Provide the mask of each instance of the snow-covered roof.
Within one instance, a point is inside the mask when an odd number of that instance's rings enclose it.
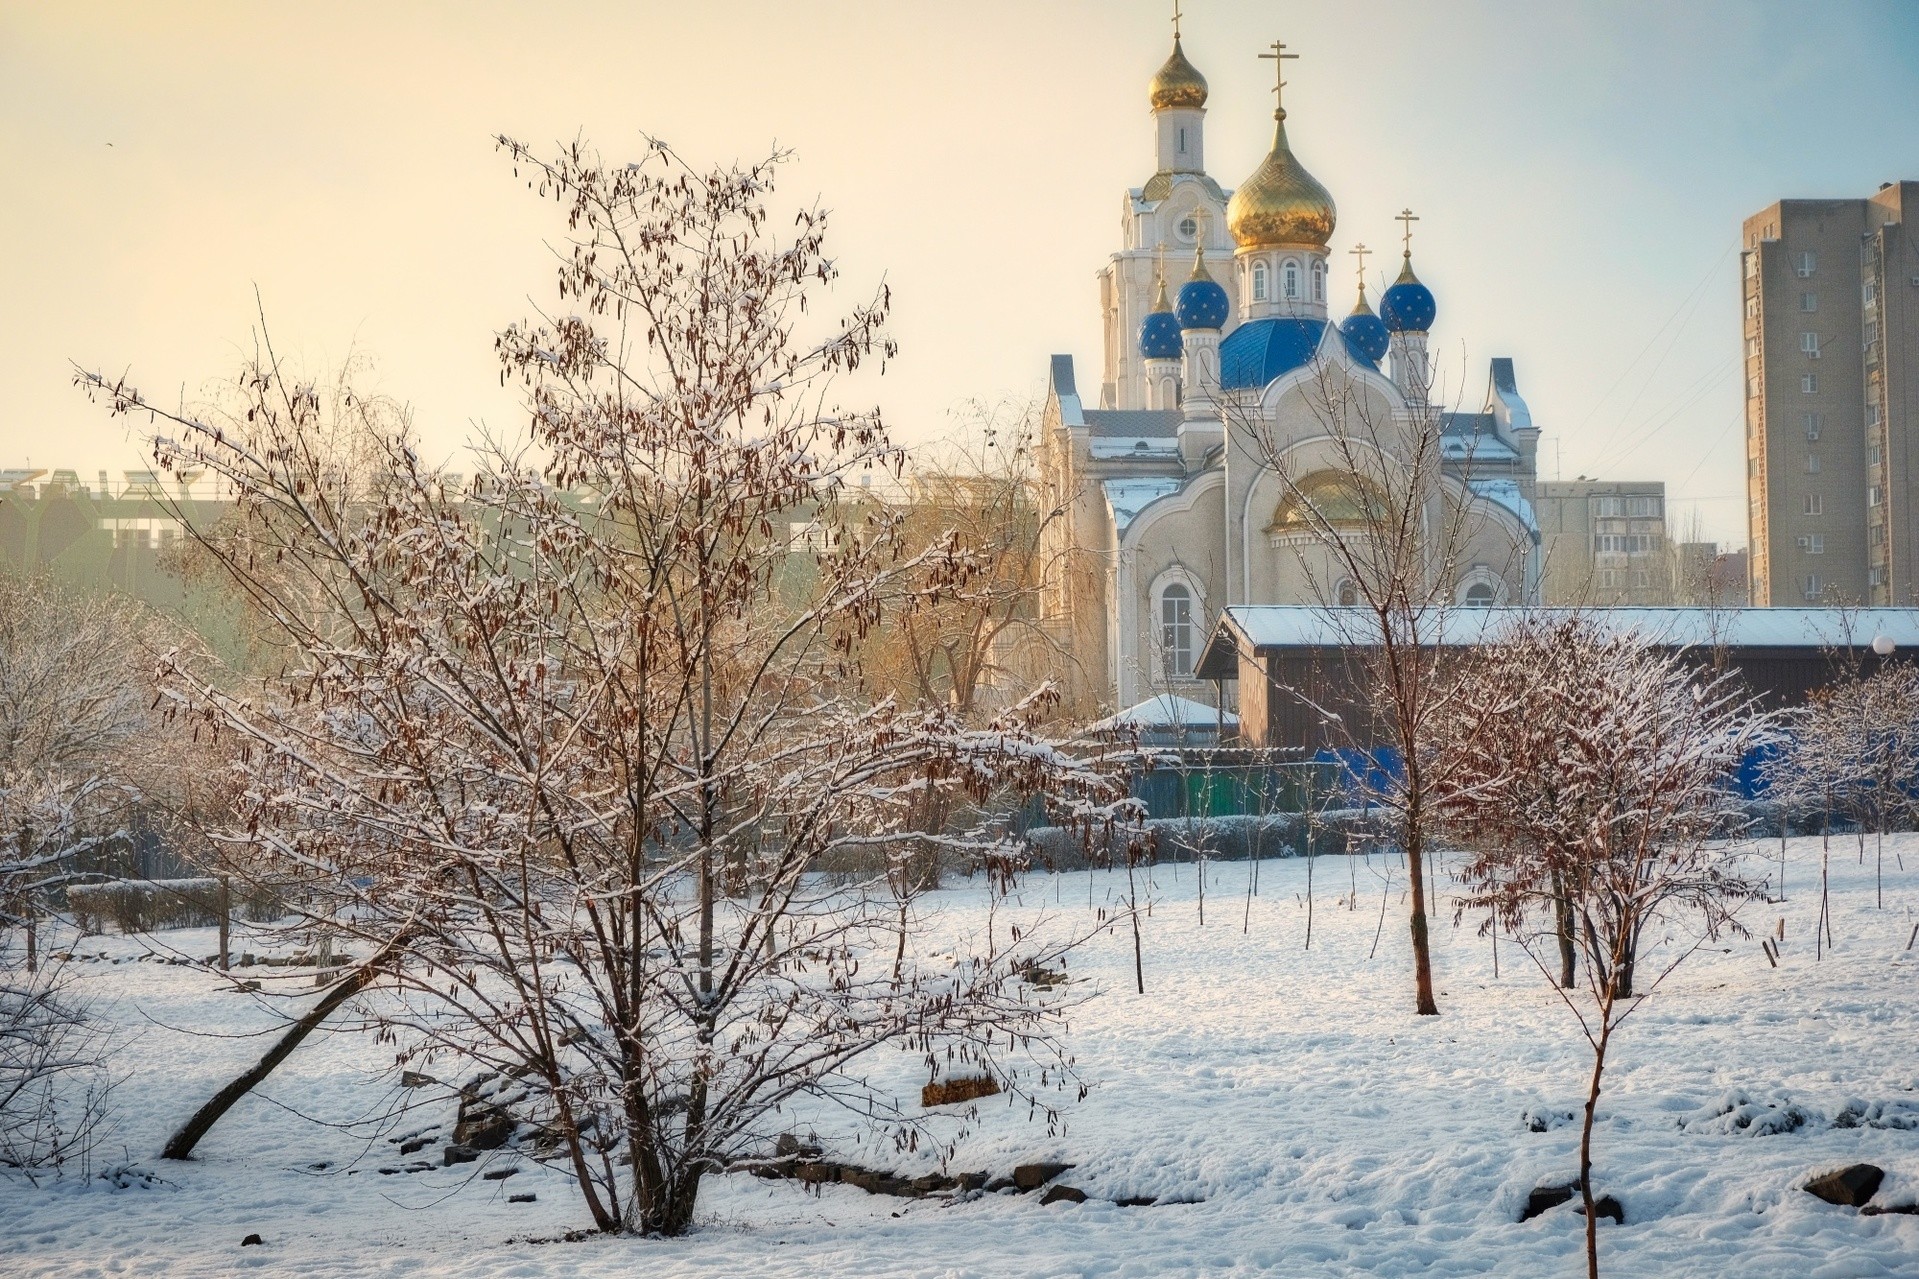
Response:
[[[1141,729],[1192,727],[1217,729],[1222,715],[1217,709],[1194,700],[1169,694],[1161,694],[1120,712],[1094,725],[1095,730],[1110,730],[1122,727]],[[1228,711],[1222,718],[1228,726],[1238,725],[1238,718]]]
[[[1581,616],[1606,632],[1632,632],[1654,644],[1673,647],[1728,646],[1751,648],[1866,648],[1881,634],[1902,648],[1919,647],[1919,608],[1727,608],[1632,607],[1586,609],[1508,606],[1478,608],[1458,607],[1434,612],[1434,635],[1425,642],[1443,645],[1470,645],[1498,637],[1502,628],[1521,616],[1562,617]],[[1361,642],[1371,626],[1370,613],[1363,609],[1308,606],[1235,606],[1223,610],[1219,631],[1231,628],[1242,641],[1256,648],[1325,647]],[[1207,652],[1223,640],[1217,632]]]
[[[1097,458],[1132,457],[1172,457],[1178,454],[1178,428],[1181,416],[1177,411],[1147,410],[1084,410],[1082,415],[1089,432],[1088,449],[1091,456]]]
[[[1475,413],[1448,412],[1442,416],[1440,444],[1443,458],[1450,461],[1478,460],[1493,461],[1514,461],[1519,456],[1499,435],[1493,414],[1489,412]]]
[[[1116,530],[1123,534],[1136,515],[1153,501],[1178,491],[1185,481],[1176,477],[1142,477],[1137,478],[1109,479],[1102,481],[1102,488],[1112,509]]]
[[[1510,479],[1469,480],[1468,486],[1475,494],[1504,508],[1516,517],[1535,543],[1541,541],[1541,532],[1531,504],[1524,497],[1516,480]]]

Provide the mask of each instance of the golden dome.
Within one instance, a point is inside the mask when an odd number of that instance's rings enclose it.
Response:
[[[1171,108],[1199,108],[1204,106],[1208,95],[1208,87],[1204,78],[1185,57],[1179,40],[1176,35],[1174,51],[1149,82],[1149,97],[1154,111]]]
[[[1336,209],[1330,193],[1307,171],[1290,150],[1284,126],[1286,112],[1277,111],[1274,147],[1256,172],[1236,189],[1227,207],[1227,228],[1240,248],[1294,245],[1327,246],[1336,224]]]

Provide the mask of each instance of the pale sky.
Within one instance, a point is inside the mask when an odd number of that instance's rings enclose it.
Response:
[[[1069,351],[1096,385],[1099,329],[1094,272],[1117,245],[1123,193],[1154,169],[1145,83],[1170,48],[1169,5],[1153,2],[781,3],[82,3],[0,0],[0,300],[0,464],[118,470],[141,464],[125,431],[70,387],[69,361],[131,375],[150,394],[189,397],[234,370],[251,341],[257,288],[278,344],[315,371],[364,356],[376,387],[410,402],[428,446],[452,457],[475,423],[515,424],[491,357],[491,333],[549,298],[548,248],[563,226],[513,178],[489,139],[499,131],[548,145],[582,134],[611,159],[635,155],[646,132],[705,162],[795,148],[783,194],[828,205],[849,300],[887,279],[902,355],[886,376],[846,387],[848,401],[880,403],[903,442],[939,437],[967,398],[1039,394],[1048,354]],[[1186,0],[1186,51],[1210,82],[1207,163],[1232,187],[1257,166],[1270,139],[1270,66],[1255,55],[1277,35],[1298,53],[1286,91],[1294,151],[1336,197],[1335,267],[1354,241],[1393,246],[1402,205],[1420,213],[1415,262],[1440,304],[1435,336],[1476,409],[1489,356],[1510,355],[1543,436],[1541,473],[1666,480],[1680,526],[1696,508],[1708,536],[1744,543],[1736,255],[1740,219],[1780,196],[1864,196],[1892,178],[1919,178],[1919,4],[1454,0],[1293,3]]]

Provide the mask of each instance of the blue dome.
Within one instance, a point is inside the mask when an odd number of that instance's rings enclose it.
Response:
[[[1390,345],[1390,334],[1385,324],[1366,305],[1362,296],[1359,306],[1340,324],[1340,330],[1350,350],[1374,365],[1388,352]]]
[[[1274,379],[1309,362],[1317,350],[1326,328],[1326,321],[1297,317],[1265,317],[1243,323],[1222,341],[1220,348],[1220,386],[1226,390],[1264,387]]]
[[[1225,290],[1210,278],[1189,279],[1179,291],[1176,307],[1177,321],[1181,329],[1221,329],[1229,314],[1229,303]]]
[[[1395,333],[1410,332],[1421,333],[1429,331],[1436,317],[1436,303],[1432,293],[1414,276],[1408,256],[1397,280],[1382,296],[1380,315],[1387,329]]]
[[[1171,310],[1149,312],[1142,322],[1139,335],[1139,349],[1143,359],[1179,359],[1183,354],[1183,339],[1178,318]]]

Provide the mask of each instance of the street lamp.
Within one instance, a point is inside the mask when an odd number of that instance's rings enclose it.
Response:
[[[1875,635],[1871,642],[1872,651],[1881,658],[1889,657],[1894,651],[1896,646],[1892,638],[1882,632]]]

